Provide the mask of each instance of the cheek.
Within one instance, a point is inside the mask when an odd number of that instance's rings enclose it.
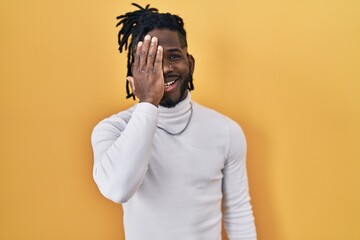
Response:
[[[176,66],[178,71],[183,75],[187,75],[189,74],[191,70],[189,64],[186,62],[182,62],[184,63],[179,64]]]

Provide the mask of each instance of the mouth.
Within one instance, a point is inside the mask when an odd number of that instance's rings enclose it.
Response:
[[[178,80],[172,80],[174,81],[165,82],[164,85],[165,88],[168,88],[176,82]]]
[[[165,75],[164,84],[164,88],[168,90],[173,89],[171,88],[176,86],[174,84],[180,79],[179,76],[175,75],[167,75],[166,77]]]

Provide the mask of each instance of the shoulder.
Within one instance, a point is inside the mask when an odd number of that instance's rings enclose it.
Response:
[[[95,127],[108,124],[118,125],[119,124],[125,124],[129,121],[134,110],[136,106],[136,105],[133,106],[127,109],[114,114],[100,121]]]
[[[106,118],[97,123],[94,128],[92,132],[93,137],[107,133],[118,134],[119,136],[121,131],[122,132],[125,128],[131,117],[136,105],[133,106],[125,110],[121,111]]]
[[[106,118],[101,121],[94,127],[93,134],[100,131],[101,132],[107,131],[115,132],[122,132],[125,128],[130,120],[135,116],[138,118],[144,118],[144,121],[149,120],[153,120],[157,119],[159,109],[153,105],[149,103],[138,103],[133,106],[127,109],[112,115]]]
[[[197,122],[201,124],[206,129],[210,132],[217,135],[213,135],[223,140],[226,144],[229,151],[231,151],[237,148],[242,151],[246,148],[246,141],[244,132],[240,125],[235,121],[229,117],[217,111],[204,106],[196,102],[193,102],[194,112],[194,118],[196,118]]]
[[[217,127],[221,128],[225,128],[222,130],[233,131],[243,134],[243,132],[239,124],[235,121],[229,117],[213,109],[207,107],[198,103],[193,101],[192,103],[194,108],[194,112],[197,116],[198,118],[202,119],[205,123],[207,122],[213,124],[218,125]]]

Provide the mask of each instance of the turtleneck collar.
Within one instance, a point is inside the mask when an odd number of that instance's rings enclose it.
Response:
[[[175,107],[169,108],[159,106],[158,126],[164,128],[168,131],[174,133],[181,131],[186,125],[188,122],[192,111],[191,96],[190,92],[188,92],[187,97],[182,101],[178,103]]]

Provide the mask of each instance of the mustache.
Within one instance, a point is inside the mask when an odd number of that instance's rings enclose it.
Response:
[[[176,74],[170,73],[168,74],[164,74],[164,76],[163,74],[164,78],[175,77],[179,77],[181,76]]]

